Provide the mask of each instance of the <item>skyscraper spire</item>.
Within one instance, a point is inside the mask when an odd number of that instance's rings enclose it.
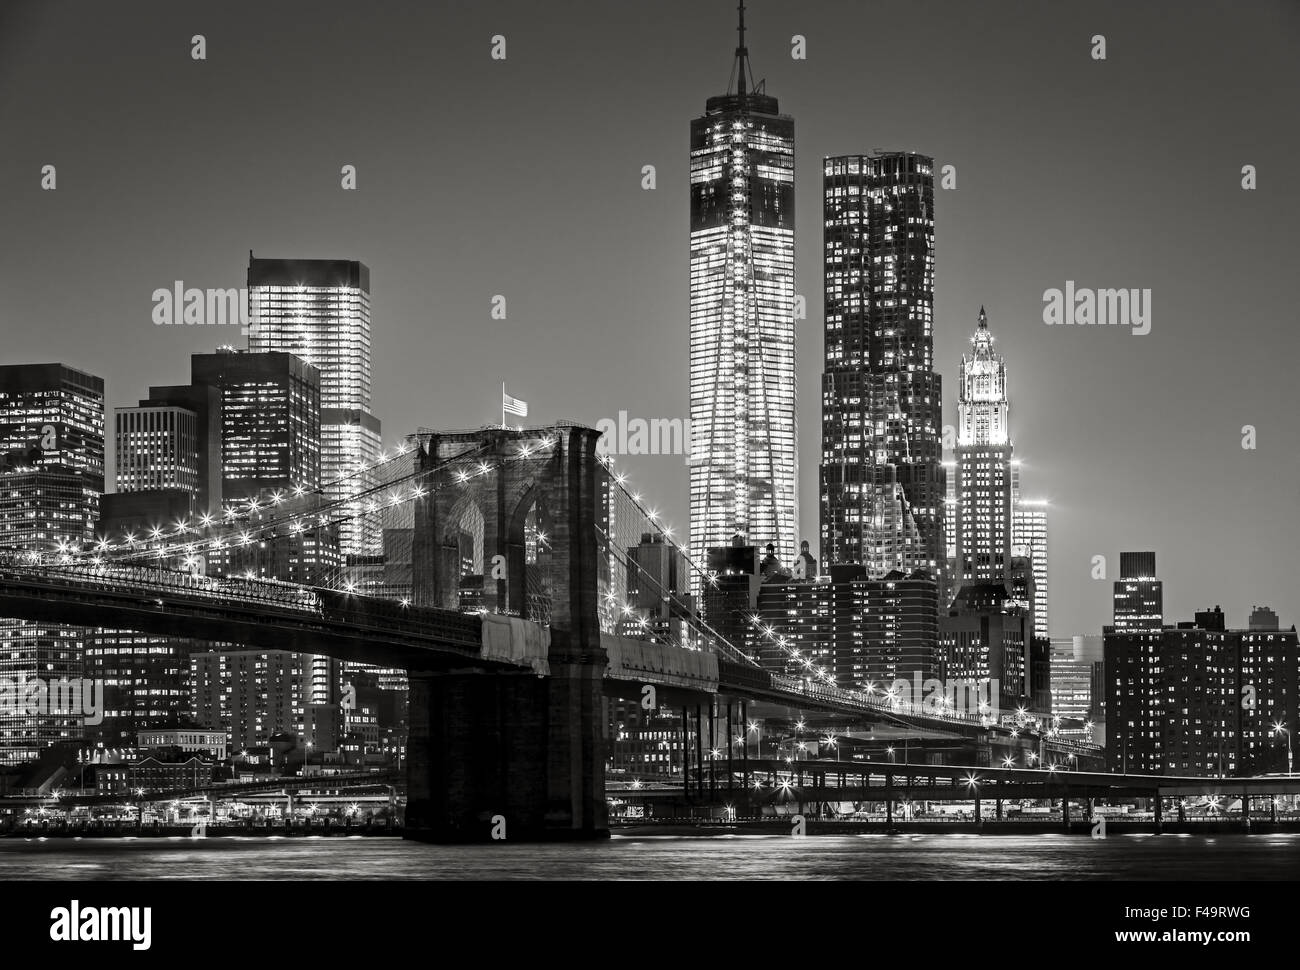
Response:
[[[738,533],[747,546],[775,545],[775,557],[788,565],[798,550],[798,500],[794,304],[794,123],[749,72],[744,1],[739,0],[735,56],[726,94],[707,98],[705,114],[691,122],[690,341],[690,402],[693,452],[700,458],[690,466],[690,540],[693,558],[706,563],[709,548],[724,546]]]
[[[738,96],[743,97],[747,94],[747,73],[752,74],[749,70],[747,48],[745,44],[744,0],[740,0],[738,4],[738,43],[735,53],[735,61],[734,72],[737,78],[736,91]]]

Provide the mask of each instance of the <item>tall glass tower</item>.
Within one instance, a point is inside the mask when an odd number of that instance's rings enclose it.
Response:
[[[1012,445],[1009,433],[1009,410],[1006,366],[1003,357],[994,350],[985,310],[981,307],[970,353],[962,357],[958,407],[957,454],[957,576],[960,582],[1006,580],[1009,574],[1012,534]]]
[[[1035,636],[1049,638],[1048,522],[1050,503],[1044,499],[1029,499],[1022,497],[1020,489],[1020,460],[1013,458],[1011,464],[1012,488],[1012,526],[1011,549],[1012,557],[1022,556],[1031,560],[1034,583],[1033,610]]]
[[[695,562],[706,563],[708,548],[729,545],[735,534],[760,547],[772,543],[782,561],[792,562],[797,550],[796,403],[794,305],[794,122],[779,112],[777,99],[765,94],[765,81],[754,84],[748,61],[742,3],[740,8],[739,39],[727,93],[707,99],[705,115],[692,120],[690,135],[690,403],[691,432],[690,547]]]
[[[92,541],[104,486],[105,464],[104,379],[59,363],[0,365],[0,552],[51,555],[60,549],[83,547]],[[86,629],[58,623],[0,618],[0,679],[22,692],[39,678],[49,685],[82,677]],[[48,746],[84,737],[84,717],[66,708],[31,714],[25,705],[0,704],[0,764],[15,764],[35,759]]]
[[[320,473],[327,501],[346,500],[363,489],[361,479],[353,476],[345,486],[336,481],[376,462],[382,449],[380,420],[371,412],[370,280],[368,267],[358,261],[257,259],[250,256],[248,279],[250,309],[249,352],[287,352],[303,359],[320,371]],[[380,530],[372,515],[346,520],[340,528],[340,551],[346,556],[372,556],[381,553]]]
[[[828,157],[823,161],[825,361],[822,388],[822,452],[820,470],[821,554],[824,564],[863,564],[874,579],[894,570],[926,569],[939,583],[941,601],[946,605],[945,478],[941,447],[941,377],[933,370],[934,207],[932,158],[909,151]]]

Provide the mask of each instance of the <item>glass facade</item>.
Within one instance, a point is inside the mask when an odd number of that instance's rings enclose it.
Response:
[[[221,395],[222,487],[224,500],[237,501],[258,498],[275,491],[316,490],[321,484],[321,375],[317,368],[291,353],[217,353],[192,356],[193,383],[216,387]]]
[[[338,480],[376,462],[382,450],[380,421],[371,413],[371,334],[369,269],[361,262],[337,260],[277,260],[252,258],[247,272],[250,307],[249,350],[253,352],[283,352],[297,355],[320,371],[320,472],[327,500],[345,500],[363,491],[362,479],[354,477],[342,484]],[[380,524],[364,515],[343,523],[340,534],[341,552],[352,557],[381,554]]]
[[[1048,503],[1044,500],[1033,500],[1021,499],[1013,495],[1013,525],[1012,544],[1013,556],[1022,555],[1031,561],[1034,583],[1034,594],[1032,604],[1035,635],[1041,637],[1049,637],[1048,540]]]
[[[93,538],[104,483],[105,461],[104,383],[101,378],[56,363],[0,366],[0,550],[49,554],[61,544],[82,544]],[[83,628],[13,619],[0,619],[0,679],[11,685],[26,684],[39,677],[50,684],[82,677]],[[25,705],[0,705],[0,763],[11,764],[31,760],[54,742],[81,739],[85,727],[82,715],[71,711],[29,712]]]
[[[908,152],[826,157],[823,168],[825,360],[822,387],[822,450],[820,470],[821,557],[824,564],[863,564],[874,579],[896,570],[925,570],[937,579],[941,600],[946,602],[945,473],[941,459],[941,377],[933,371],[934,198],[932,158]]]
[[[777,556],[788,563],[797,553],[796,402],[794,310],[794,121],[779,113],[777,99],[747,87],[747,56],[743,44],[737,51],[738,82],[734,93],[708,99],[705,114],[692,121],[690,132],[690,418],[691,422],[690,551],[695,562],[705,563],[709,547],[728,545],[736,534],[757,545],[775,544]]]

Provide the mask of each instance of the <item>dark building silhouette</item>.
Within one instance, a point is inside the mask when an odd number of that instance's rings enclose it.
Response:
[[[974,581],[964,584],[946,613],[939,621],[939,631],[942,678],[949,681],[973,681],[978,684],[997,682],[997,692],[991,691],[994,706],[1005,712],[1033,705],[1034,674],[1033,669],[1034,646],[1032,617],[1023,602],[1015,600],[1004,582]],[[1038,690],[1043,690],[1042,672],[1040,667]],[[1050,675],[1047,686],[1050,707]]]

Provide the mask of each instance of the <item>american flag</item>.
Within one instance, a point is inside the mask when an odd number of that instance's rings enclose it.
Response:
[[[517,399],[507,394],[503,388],[502,406],[503,412],[520,416],[527,416],[528,412],[527,402]]]

